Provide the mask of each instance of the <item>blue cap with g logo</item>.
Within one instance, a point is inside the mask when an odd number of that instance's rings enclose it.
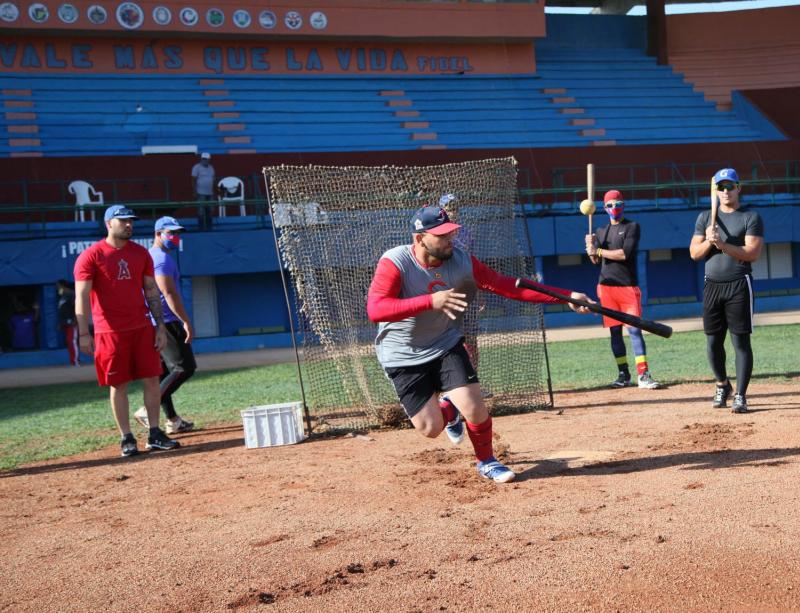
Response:
[[[713,178],[715,185],[724,181],[730,181],[735,183],[739,183],[740,181],[738,174],[735,169],[731,168],[725,168],[716,172]]]

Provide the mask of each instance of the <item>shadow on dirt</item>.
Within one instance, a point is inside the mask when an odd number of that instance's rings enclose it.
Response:
[[[756,466],[762,463],[769,466],[779,465],[786,462],[776,462],[781,459],[800,455],[800,448],[778,448],[731,450],[717,450],[713,451],[680,453],[600,462],[574,467],[568,465],[570,461],[579,461],[580,458],[560,458],[556,460],[532,460],[533,465],[517,473],[517,481],[554,476],[581,477],[596,475],[606,475],[625,474],[676,467],[682,470],[712,470]],[[527,464],[528,462],[518,457],[509,465]]]
[[[689,396],[671,397],[663,393],[667,388],[649,391],[652,396],[646,400],[639,397],[623,400],[616,400],[612,403],[608,401],[598,402],[583,402],[561,403],[558,399],[558,394],[563,392],[556,392],[554,409],[559,410],[570,409],[603,408],[631,405],[631,406],[654,405],[682,405],[687,403],[707,401],[711,412],[711,403],[713,396],[713,385],[709,387],[710,393],[706,396]],[[800,408],[800,399],[796,391],[792,391],[761,393],[747,393],[747,400],[751,412],[774,410],[795,409]],[[793,401],[762,407],[757,407],[759,399],[775,398],[789,397]],[[620,391],[621,395],[625,393],[624,389]],[[603,387],[601,391],[608,391]]]
[[[177,439],[185,446],[173,451],[143,451],[145,441],[139,435],[139,455],[132,457],[97,457],[89,459],[78,459],[17,468],[0,472],[0,479],[21,476],[60,472],[68,470],[78,470],[101,466],[126,466],[145,461],[155,461],[194,454],[223,450],[244,445],[241,426],[230,427],[208,428],[181,435]],[[236,437],[222,440],[194,443],[189,444],[188,438],[226,431],[236,431]]]

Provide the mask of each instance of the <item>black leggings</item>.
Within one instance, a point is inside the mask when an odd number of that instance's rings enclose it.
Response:
[[[753,355],[749,333],[745,334],[731,334],[731,339],[735,352],[736,375],[737,385],[737,394],[746,394],[753,368]],[[726,354],[724,345],[726,330],[712,334],[707,334],[707,354],[712,371],[718,383],[727,382]]]

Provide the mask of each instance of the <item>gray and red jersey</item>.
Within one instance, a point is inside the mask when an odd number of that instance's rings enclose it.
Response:
[[[471,286],[506,297],[523,301],[559,303],[564,301],[533,291],[516,287],[514,278],[501,275],[458,247],[454,247],[452,257],[436,267],[426,267],[415,258],[412,245],[402,245],[389,250],[381,256],[369,289],[367,308],[369,319],[379,324],[375,343],[378,360],[384,368],[401,367],[423,364],[438,358],[457,344],[463,335],[461,330],[462,318],[451,320],[444,312],[431,309],[433,292],[458,288],[469,294],[467,288]],[[568,295],[571,291],[549,286],[541,286]]]

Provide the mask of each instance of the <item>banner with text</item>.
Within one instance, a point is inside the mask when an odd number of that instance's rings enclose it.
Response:
[[[0,40],[0,70],[14,72],[137,74],[204,74],[214,75],[237,74],[337,74],[382,74],[417,75],[451,73],[493,74],[500,73],[531,73],[535,71],[533,43],[515,44],[384,44],[350,45],[342,43],[256,43],[233,41],[161,41],[154,43],[145,40],[16,38]]]

